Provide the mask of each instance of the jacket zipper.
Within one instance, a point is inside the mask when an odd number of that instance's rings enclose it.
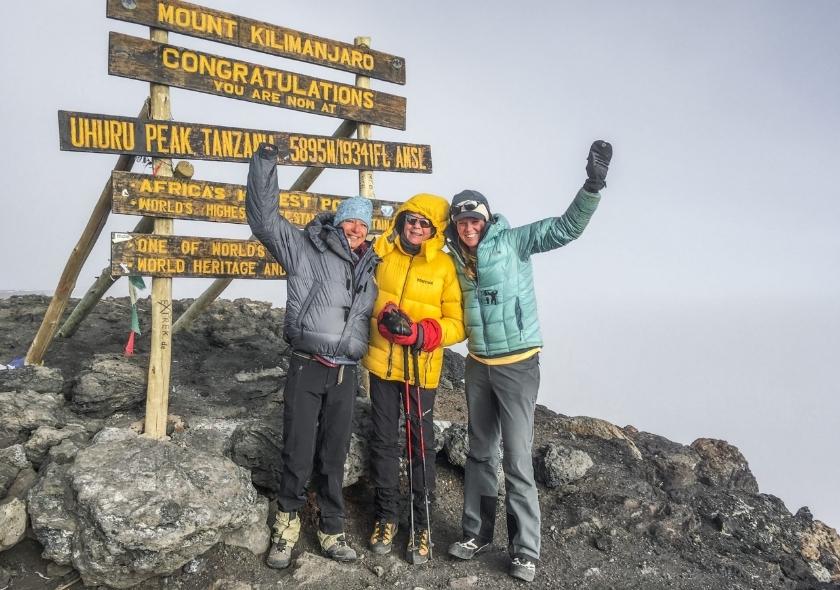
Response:
[[[409,265],[405,273],[405,278],[400,291],[400,295],[398,305],[401,308],[402,303],[407,282],[410,271],[415,255],[411,255],[410,258]],[[389,342],[388,359],[388,364],[386,374],[386,378],[390,377],[393,363],[392,364],[392,359],[394,343]],[[404,377],[408,378],[409,371],[406,368]]]

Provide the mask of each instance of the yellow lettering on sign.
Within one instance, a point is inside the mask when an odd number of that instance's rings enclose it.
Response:
[[[193,259],[191,262],[191,273],[202,275],[221,275],[256,276],[256,261],[244,261],[217,259]]]
[[[160,153],[178,155],[192,155],[195,153],[191,144],[191,136],[192,128],[174,124],[162,123],[145,123],[146,152]]]
[[[182,29],[205,33],[229,39],[235,39],[237,22],[227,17],[209,14],[196,9],[173,6],[164,2],[158,2],[158,22],[176,26]]]
[[[125,151],[132,151],[135,147],[135,128],[131,122],[115,120],[91,119],[86,117],[70,116],[69,121],[70,141],[73,146],[79,148],[90,148]]]
[[[168,245],[166,240],[158,238],[144,236],[144,237],[136,237],[135,245],[137,252],[157,254],[168,254]]]
[[[185,269],[185,262],[183,259],[171,258],[154,258],[138,257],[136,266],[138,272],[144,272],[158,274],[170,274],[183,273]]]
[[[275,262],[269,262],[264,265],[262,274],[265,276],[277,276],[275,277],[283,276],[286,274],[284,270],[279,263]]]
[[[227,242],[211,241],[211,256],[242,257],[264,257],[266,253],[264,246],[257,242]]]

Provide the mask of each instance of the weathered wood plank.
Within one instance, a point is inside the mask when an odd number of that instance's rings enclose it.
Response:
[[[156,157],[179,157],[191,159],[238,162],[247,162],[261,142],[275,143],[279,149],[278,164],[285,165],[423,173],[432,173],[431,147],[427,145],[385,142],[275,131],[225,127],[210,124],[169,121],[146,121],[127,117],[63,111],[58,111],[60,146],[61,150],[142,155]]]
[[[405,62],[402,58],[366,48],[361,49],[351,44],[312,35],[291,29],[176,0],[107,0],[106,16],[110,18],[157,28],[288,58],[364,75],[377,79],[401,84],[405,84]]]
[[[404,130],[406,118],[406,99],[398,96],[283,70],[118,33],[111,32],[109,36],[108,74],[168,85],[229,98],[332,117],[352,120]]]
[[[246,187],[242,185],[187,179],[164,179],[151,175],[120,172],[112,174],[113,199],[111,211],[115,213],[242,224],[247,223],[245,212],[245,201]],[[321,212],[335,211],[339,204],[347,197],[316,193],[280,191],[278,198],[281,215],[297,226],[302,228]],[[373,200],[373,217],[370,235],[377,235],[384,231],[400,203],[395,201]]]
[[[158,236],[146,234],[111,233],[111,272],[113,276],[137,275],[159,277],[179,277],[273,279],[286,279],[285,271],[267,251],[260,241],[181,236]]]

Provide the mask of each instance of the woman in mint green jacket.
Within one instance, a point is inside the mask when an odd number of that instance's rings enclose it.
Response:
[[[462,559],[470,559],[492,541],[495,518],[500,439],[504,441],[504,459],[507,523],[512,576],[528,581],[534,579],[540,552],[540,514],[532,463],[533,419],[539,385],[539,353],[543,344],[540,332],[530,255],[564,246],[581,235],[598,205],[612,153],[612,145],[603,141],[595,141],[590,149],[586,167],[588,178],[564,214],[512,229],[502,215],[491,215],[487,199],[478,191],[466,190],[454,195],[450,209],[451,223],[447,230],[447,244],[455,261],[462,292],[469,354],[466,362],[465,383],[468,411],[469,451],[465,468],[464,507],[462,519],[463,539],[450,545],[449,554]]]

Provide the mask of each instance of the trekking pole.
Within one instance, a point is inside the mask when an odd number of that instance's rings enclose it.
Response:
[[[423,472],[422,477],[425,510],[429,544],[429,559],[433,559],[433,547],[429,505],[429,500],[426,469],[426,456],[424,432],[423,425],[424,417],[421,401],[421,391],[419,373],[419,351],[412,349],[412,354],[416,391],[416,399],[420,445],[421,464]]]
[[[408,352],[408,347],[403,345],[404,375],[404,384],[405,388],[404,397],[405,426],[406,434],[406,449],[408,461],[408,469],[410,508],[410,540],[409,544],[412,551],[415,546],[415,525],[413,495],[413,473],[412,450],[410,409],[410,384]]]

